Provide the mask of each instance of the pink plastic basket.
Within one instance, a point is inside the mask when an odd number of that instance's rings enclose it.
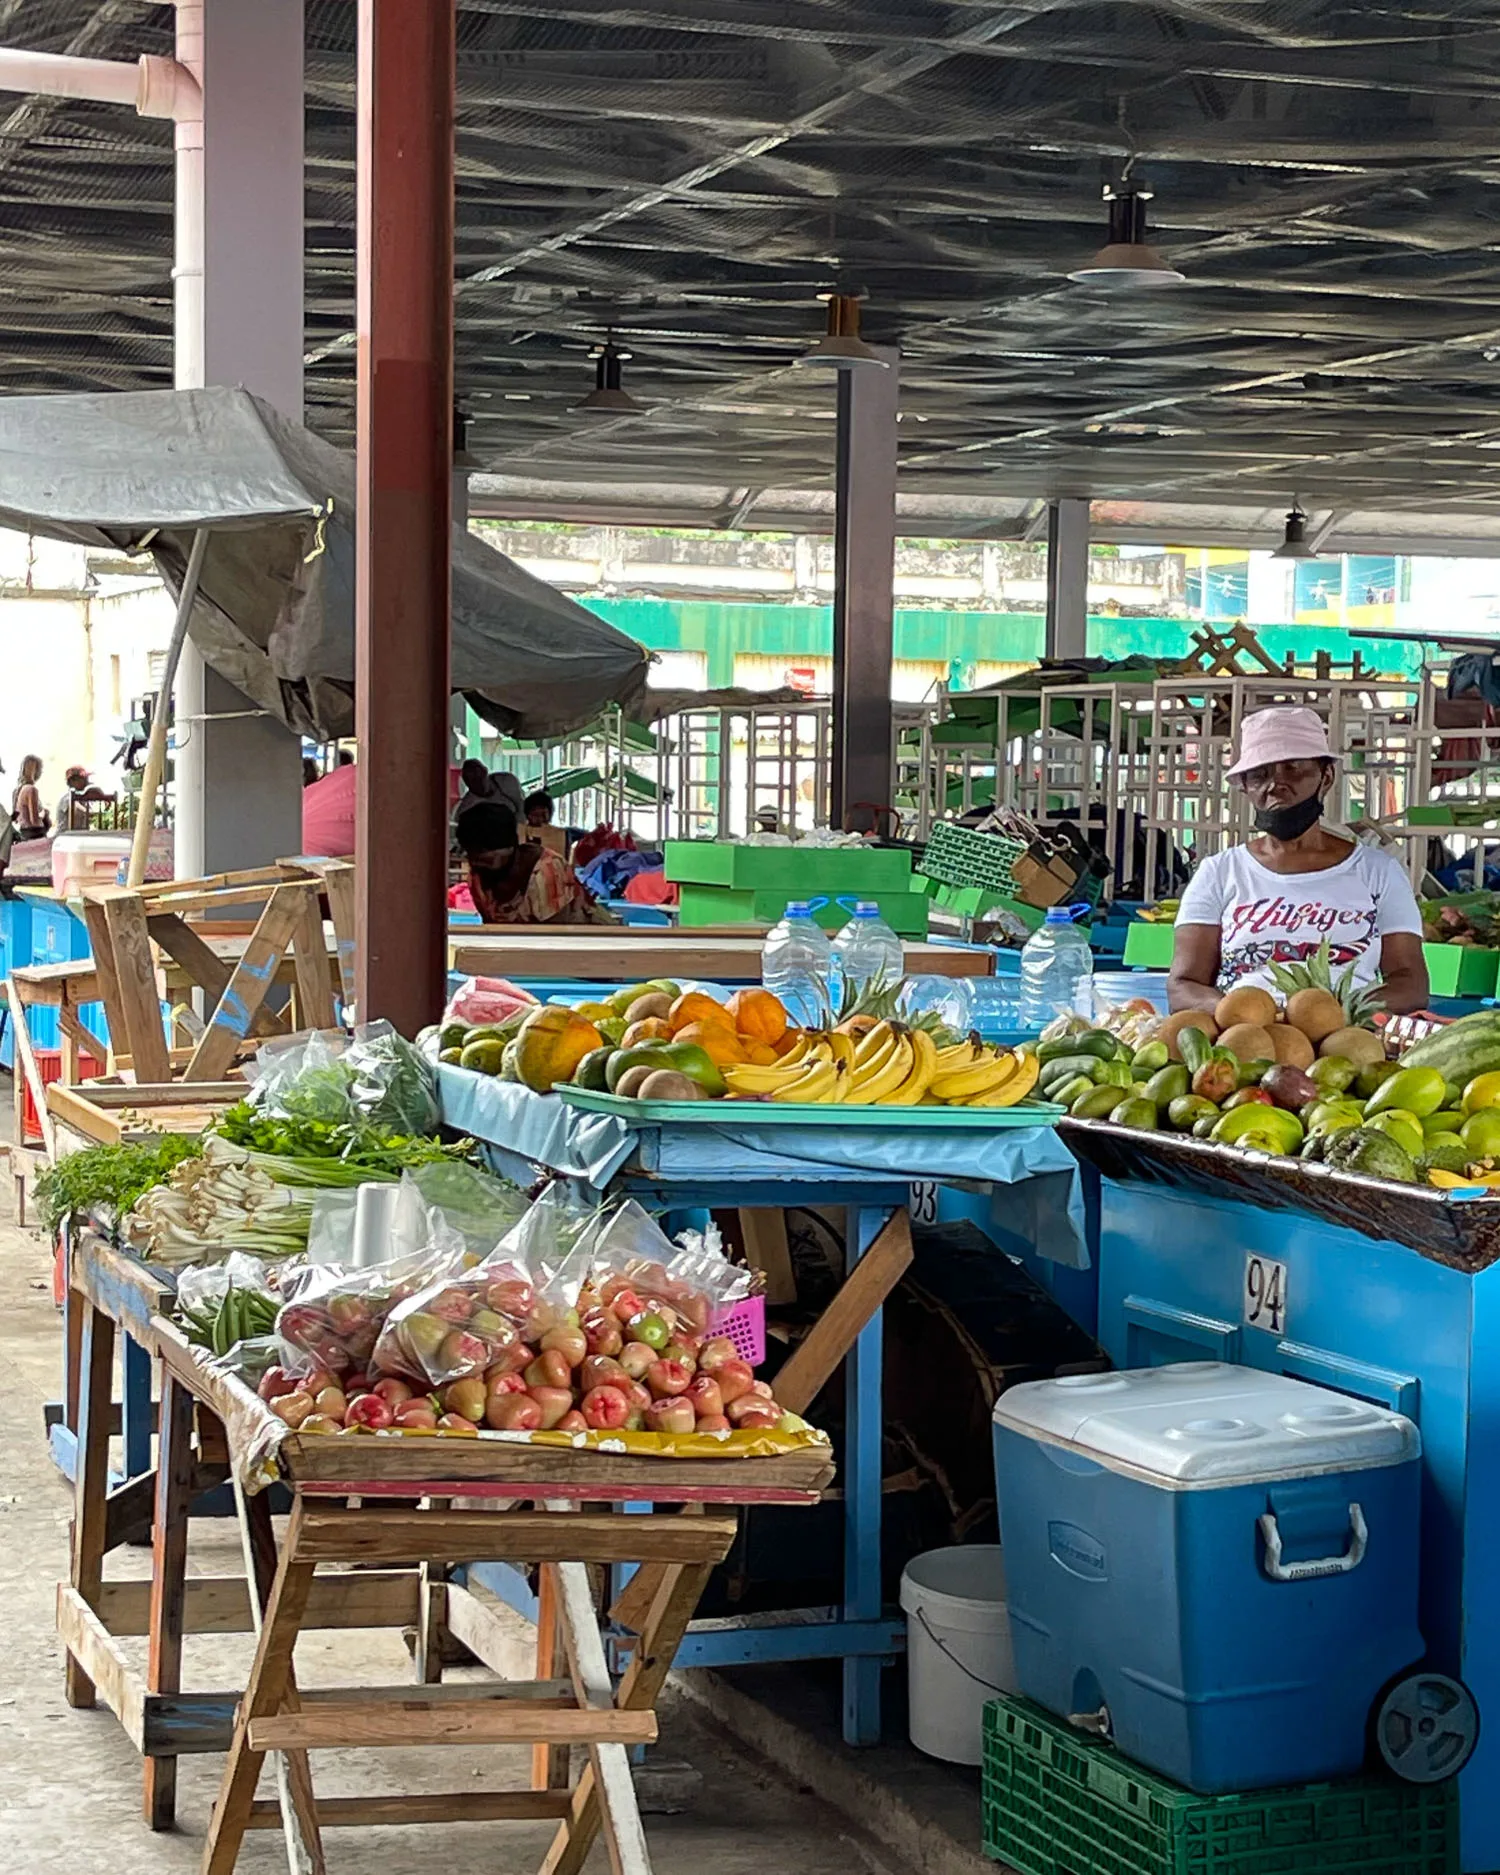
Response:
[[[741,1300],[714,1315],[710,1322],[710,1334],[730,1338],[741,1358],[755,1368],[764,1361],[766,1353],[765,1300],[763,1295],[755,1295]]]

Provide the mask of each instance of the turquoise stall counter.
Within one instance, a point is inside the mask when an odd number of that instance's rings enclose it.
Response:
[[[25,956],[18,950],[7,955],[6,969],[84,961],[91,957],[91,945],[81,911],[47,887],[18,887],[14,904],[25,907]],[[28,1028],[34,1048],[47,1050],[59,1048],[61,1040],[56,1009],[34,1004],[28,1011]],[[79,1012],[85,1027],[107,1044],[108,1030],[102,1003],[85,1005]],[[8,1023],[4,1049],[0,1049],[0,1063],[11,1066],[13,1046]]]

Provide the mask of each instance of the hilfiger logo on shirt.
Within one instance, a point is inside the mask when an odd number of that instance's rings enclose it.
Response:
[[[1373,906],[1339,908],[1316,900],[1289,901],[1280,895],[1234,906],[1225,916],[1225,941],[1230,944],[1244,936],[1257,936],[1269,931],[1310,930],[1329,937],[1337,927],[1360,927],[1359,936],[1347,931],[1343,935],[1361,948],[1374,934],[1376,915]]]

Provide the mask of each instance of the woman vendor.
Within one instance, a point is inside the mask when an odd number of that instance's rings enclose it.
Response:
[[[520,841],[515,811],[498,801],[480,800],[471,805],[457,823],[457,839],[468,861],[468,881],[475,908],[485,924],[611,924],[616,922],[593,898],[564,859],[544,846]]]
[[[1334,981],[1351,966],[1356,987],[1381,981],[1378,997],[1392,1014],[1424,1009],[1429,995],[1419,910],[1400,862],[1381,849],[1342,837],[1321,824],[1324,802],[1334,782],[1335,766],[1323,722],[1310,707],[1280,706],[1253,713],[1243,720],[1239,756],[1228,773],[1250,798],[1257,832],[1251,839],[1204,860],[1182,896],[1168,988],[1172,1010],[1212,1009],[1230,987],[1253,985],[1276,992],[1269,965],[1306,962],[1327,938]]]

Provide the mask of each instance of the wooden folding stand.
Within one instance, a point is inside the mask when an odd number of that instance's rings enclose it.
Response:
[[[152,944],[158,945],[205,996],[206,1021],[180,1075],[186,1081],[218,1081],[247,1045],[288,1028],[288,1022],[264,1007],[265,998],[289,952],[294,964],[296,1027],[331,1028],[335,1016],[329,959],[321,912],[321,882],[299,866],[287,864],[207,879],[130,888],[105,888],[85,894],[84,913],[115,1055],[128,1056],[136,1079],[152,1083],[172,1080],[174,1063],[163,1028]],[[202,919],[255,904],[263,907],[241,955],[232,962],[218,954],[200,926],[187,923],[189,913]]]
[[[293,1804],[311,1866],[321,1866],[319,1826],[556,1818],[558,1829],[541,1875],[577,1875],[601,1827],[619,1875],[649,1875],[650,1862],[627,1759],[627,1748],[656,1740],[655,1702],[712,1565],[727,1556],[738,1527],[733,1510],[629,1516],[550,1503],[540,1494],[580,1486],[538,1480],[532,1505],[499,1517],[485,1510],[389,1506],[367,1496],[351,1509],[344,1492],[367,1493],[372,1480],[297,1492],[206,1844],[203,1875],[231,1875],[245,1829],[281,1825],[282,1803],[253,1797],[267,1751],[530,1743],[547,1765],[528,1791],[477,1790],[318,1800],[307,1780],[305,1802]],[[546,1654],[559,1644],[567,1669],[559,1675],[551,1658],[539,1664],[537,1680],[352,1688],[329,1693],[298,1692],[290,1665],[320,1562],[399,1567],[461,1559],[539,1566],[557,1614]],[[586,1565],[641,1561],[652,1594],[634,1597],[623,1610],[637,1638],[632,1662],[617,1691],[612,1685]],[[466,1636],[486,1664],[488,1608],[454,1585],[445,1585]],[[421,1482],[424,1498],[485,1495],[483,1487],[442,1478]],[[587,1748],[587,1767],[571,1789],[553,1748]],[[673,1498],[672,1485],[640,1484],[638,1502]],[[735,1486],[726,1482],[721,1495],[732,1504]]]

